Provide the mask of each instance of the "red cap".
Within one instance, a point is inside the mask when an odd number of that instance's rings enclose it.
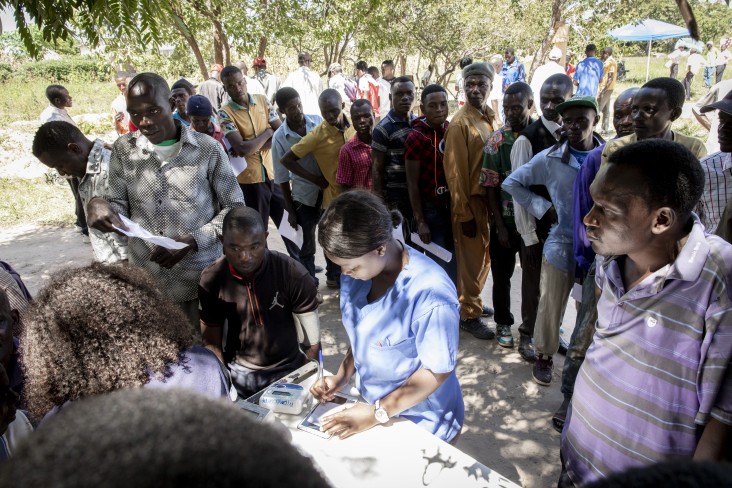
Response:
[[[254,59],[253,64],[255,66],[266,66],[266,60],[262,57],[258,57]]]

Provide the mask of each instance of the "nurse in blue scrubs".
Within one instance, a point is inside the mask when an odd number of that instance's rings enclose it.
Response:
[[[455,440],[462,427],[464,416],[464,404],[455,371],[458,347],[459,323],[459,304],[455,287],[443,269],[431,259],[394,238],[393,231],[402,221],[398,211],[389,211],[379,198],[366,191],[355,190],[344,193],[331,202],[320,221],[318,239],[328,258],[342,268],[340,302],[343,323],[350,340],[350,346],[336,375],[325,377],[310,389],[318,399],[330,399],[335,391],[354,378],[356,387],[367,402],[348,405],[322,420],[324,431],[345,438],[398,417],[406,418],[448,442]]]

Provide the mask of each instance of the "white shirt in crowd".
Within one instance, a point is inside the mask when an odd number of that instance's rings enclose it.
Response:
[[[73,125],[77,125],[76,124],[64,108],[60,108],[50,105],[45,109],[44,109],[40,116],[40,120],[42,124],[53,121],[62,121],[67,122]]]
[[[706,60],[701,54],[697,53],[693,53],[688,56],[687,62],[687,72],[690,67],[690,69],[692,74],[696,75],[699,71],[701,67],[706,65]]]
[[[318,103],[318,99],[323,89],[322,81],[319,75],[305,66],[301,66],[295,71],[289,74],[281,87],[290,87],[295,89],[298,93],[303,106],[303,110],[305,114],[314,115],[320,115],[320,111]]]
[[[564,68],[555,61],[551,60],[549,62],[537,68],[533,75],[530,85],[534,96],[534,104],[537,113],[540,117],[542,113],[538,103],[540,90],[545,81],[551,76],[557,74],[564,74],[565,72]]]

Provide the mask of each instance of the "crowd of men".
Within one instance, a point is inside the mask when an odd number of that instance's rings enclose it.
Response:
[[[317,356],[320,346],[315,235],[321,213],[337,195],[352,188],[368,189],[404,216],[401,239],[417,249],[433,242],[453,256],[448,260],[426,251],[457,285],[461,330],[509,349],[514,346],[511,281],[518,255],[522,267],[517,351],[532,367],[532,379],[545,387],[554,380],[553,359],[560,347],[560,327],[570,296],[578,302],[577,319],[561,377],[564,401],[551,418],[562,437],[562,486],[582,486],[617,472],[670,459],[728,460],[732,436],[732,331],[730,278],[732,217],[732,93],[719,88],[694,111],[699,120],[714,121],[719,150],[708,156],[705,142],[673,130],[689,90],[670,76],[615,94],[618,68],[611,49],[589,45],[570,77],[559,63],[562,53],[556,47],[528,85],[524,66],[512,48],[484,63],[463,58],[456,87],[459,108],[448,122],[449,94],[441,84],[425,84],[419,92],[411,76],[396,76],[393,61],[383,61],[380,70],[360,60],[355,66],[356,79],[345,76],[339,63],[328,67],[328,89],[311,67],[311,55],[299,54],[299,67],[282,82],[268,71],[265,59],[254,59],[255,78],[248,78],[246,66],[211,66],[210,78],[196,88],[183,78],[171,86],[159,75],[121,73],[115,78],[121,94],[112,104],[119,139],[111,145],[87,139],[67,113],[73,98],[59,85],[48,86],[49,105],[32,148],[39,161],[68,177],[76,193],[79,223],[88,223],[95,260],[107,264],[123,262],[145,269],[190,322],[191,332],[226,366],[236,392],[245,398]],[[303,231],[301,246],[283,236],[288,256],[266,249],[268,219]],[[182,244],[176,250],[124,235],[124,217]],[[326,255],[326,287],[338,289],[341,271]],[[480,299],[489,273],[493,275],[492,308]],[[4,304],[10,325],[20,322],[19,308]],[[17,336],[5,330],[12,343],[8,357],[18,353]],[[495,331],[481,318],[494,315]],[[10,378],[17,374],[2,357]],[[615,137],[605,142],[611,123]]]

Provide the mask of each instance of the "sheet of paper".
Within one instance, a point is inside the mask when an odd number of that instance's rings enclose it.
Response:
[[[418,234],[413,232],[411,235],[412,242],[418,245],[427,251],[431,253],[446,262],[450,262],[452,258],[452,253],[440,246],[434,243],[425,244],[420,238]]]
[[[223,139],[224,145],[232,167],[234,173],[236,177],[247,168],[247,163],[245,158],[237,156],[232,155],[231,150],[231,146],[228,140],[224,137]]]
[[[182,249],[188,246],[187,244],[173,240],[173,239],[163,236],[154,235],[136,223],[122,215],[118,215],[120,219],[128,229],[126,230],[122,229],[115,226],[116,229],[129,237],[133,237],[138,238],[159,246],[169,249],[177,250]]]
[[[284,210],[281,222],[278,230],[281,235],[286,238],[293,242],[297,247],[301,249],[304,241],[303,231],[302,226],[298,225],[297,229],[294,229],[290,224],[288,218],[289,214],[288,214],[287,210]]]

